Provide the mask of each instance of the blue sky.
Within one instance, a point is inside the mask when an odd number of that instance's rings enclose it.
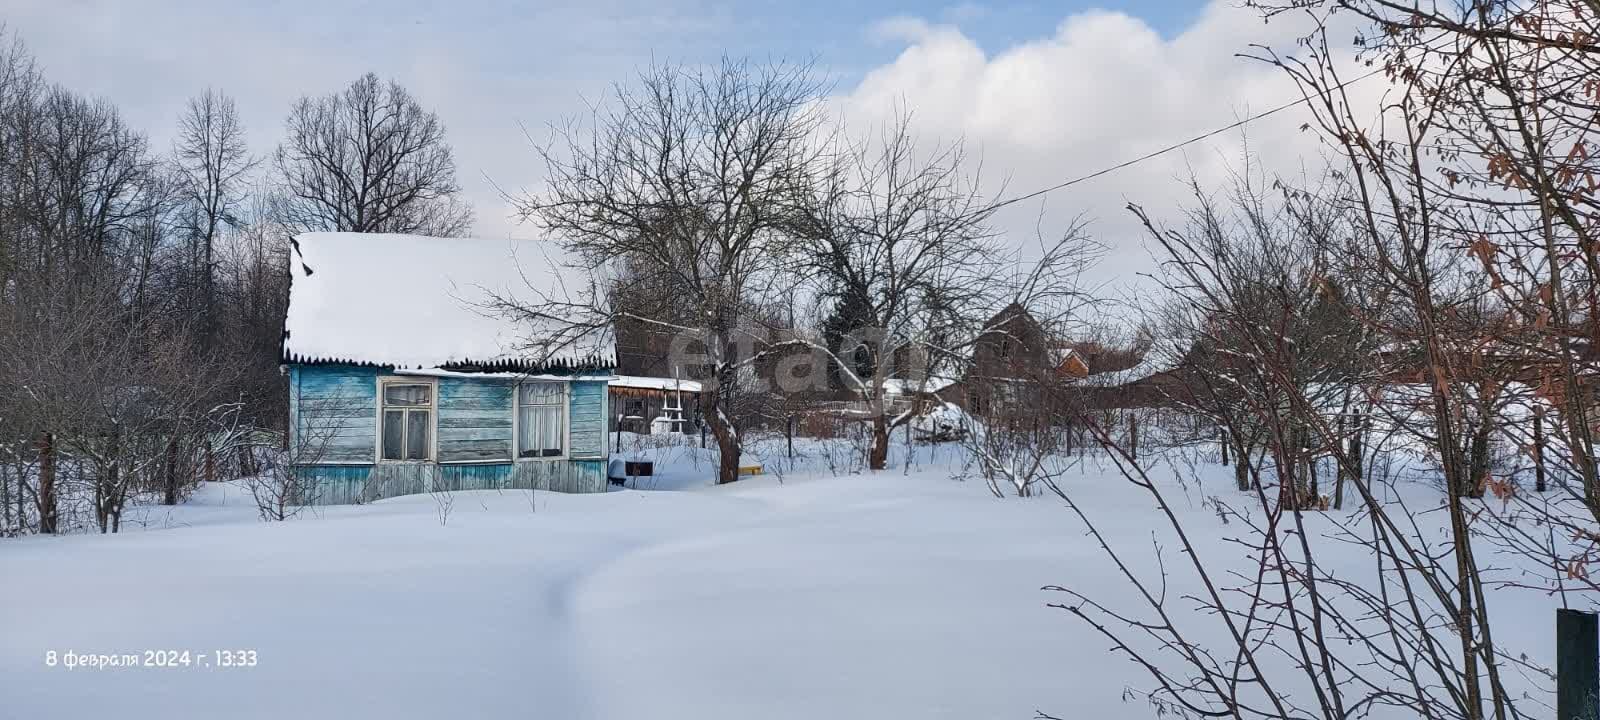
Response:
[[[0,16],[36,53],[50,78],[80,91],[110,99],[163,149],[185,99],[211,85],[236,97],[256,154],[266,157],[278,141],[285,113],[297,96],[334,92],[368,70],[400,81],[443,118],[456,151],[462,184],[477,210],[479,235],[528,234],[510,215],[498,188],[537,190],[543,171],[521,128],[543,137],[547,126],[581,114],[613,84],[654,59],[697,62],[723,55],[814,60],[833,86],[832,106],[853,131],[868,128],[896,104],[909,108],[928,143],[964,141],[986,189],[995,194],[1020,193],[1105,167],[1293,98],[1293,90],[1276,71],[1235,57],[1250,42],[1291,47],[1301,29],[1263,21],[1238,1],[981,2],[809,0],[460,0],[451,3],[410,0],[274,0],[226,3],[209,0],[0,0]],[[1125,280],[1151,268],[1144,242],[1124,207],[1135,201],[1177,218],[1187,176],[1217,183],[1249,152],[1275,170],[1292,171],[1317,148],[1296,127],[1304,120],[1286,112],[1242,135],[1230,135],[1015,208],[1002,222],[1010,242],[1022,248],[1083,219],[1109,250],[1103,276]]]
[[[852,2],[848,0],[818,0],[814,2],[795,2],[787,0],[761,0],[745,4],[752,15],[766,17],[778,24],[789,23],[815,31],[814,38],[854,34],[855,30],[887,17],[908,16],[955,23],[987,49],[1003,48],[1036,37],[1052,28],[1068,15],[1092,9],[1119,11],[1142,19],[1163,34],[1173,34],[1192,22],[1205,3],[1192,0],[1110,0],[1103,2],[1029,2],[953,3],[934,0],[902,0],[891,2]]]
[[[575,80],[595,75],[609,77],[650,57],[693,60],[725,54],[760,57],[813,58],[840,83],[850,83],[875,66],[895,58],[904,45],[873,33],[874,26],[896,17],[954,26],[986,52],[993,53],[1050,35],[1065,18],[1090,10],[1110,10],[1137,18],[1166,38],[1187,29],[1206,5],[1195,0],[1108,0],[1104,2],[951,2],[939,0],[586,0],[421,2],[417,0],[271,0],[225,3],[202,0],[0,0],[0,13],[63,82],[130,104],[135,117],[149,104],[165,103],[165,92],[154,95],[131,88],[133,75],[149,83],[200,82],[225,87],[256,81],[262,70],[278,65],[289,72],[308,59],[337,74],[346,65],[402,76],[418,72],[417,64],[434,60],[470,68],[480,75],[508,73],[529,78]]]

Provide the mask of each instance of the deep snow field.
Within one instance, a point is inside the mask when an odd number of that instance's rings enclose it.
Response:
[[[651,450],[665,473],[645,488],[586,495],[484,491],[454,494],[447,514],[432,496],[403,497],[364,506],[323,508],[283,523],[261,523],[247,495],[233,483],[210,483],[182,507],[149,509],[141,527],[117,536],[34,537],[0,542],[0,718],[699,718],[1032,718],[1037,711],[1082,718],[1154,717],[1145,700],[1123,700],[1126,688],[1148,688],[1148,677],[1078,620],[1045,604],[1063,600],[1041,586],[1066,583],[1114,597],[1127,591],[1074,515],[1054,496],[996,499],[980,479],[956,480],[960,467],[954,447],[921,448],[910,469],[854,474],[824,448],[806,446],[807,459],[791,468],[778,458],[780,443],[767,446],[770,474],[722,487],[710,486],[711,465],[694,449]],[[1125,552],[1148,563],[1161,530],[1150,499],[1092,460],[1063,485]],[[1209,563],[1236,561],[1241,552],[1224,541],[1231,531],[1201,499],[1249,500],[1231,488],[1228,470],[1203,465],[1200,482],[1170,483]],[[1496,638],[1550,664],[1553,599],[1529,593],[1496,592]],[[73,669],[46,666],[46,652],[133,653],[148,649],[209,653],[212,667]],[[215,668],[217,650],[256,651],[255,667]]]

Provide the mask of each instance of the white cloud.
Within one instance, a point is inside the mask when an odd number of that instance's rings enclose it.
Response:
[[[1265,25],[1255,12],[1217,0],[1182,34],[1165,39],[1144,21],[1124,14],[1097,10],[1068,16],[1048,35],[989,55],[957,27],[902,17],[877,25],[876,34],[904,38],[905,48],[893,61],[872,70],[832,102],[854,127],[880,122],[898,106],[910,108],[918,130],[931,139],[964,139],[971,154],[982,163],[988,188],[1009,181],[1007,196],[1033,191],[1128,160],[1298,98],[1298,91],[1282,72],[1259,62],[1235,57],[1253,42],[1285,48],[1307,28],[1280,21]],[[1318,164],[1316,139],[1298,129],[1310,117],[1302,106],[1118,172],[1013,207],[1002,218],[1002,226],[1015,243],[1033,243],[1036,231],[1058,232],[1079,215],[1091,220],[1094,235],[1109,246],[1110,253],[1097,276],[1137,285],[1136,274],[1153,268],[1143,237],[1125,206],[1131,201],[1146,206],[1153,214],[1176,219],[1190,173],[1214,187],[1239,165],[1246,147],[1266,171],[1293,174],[1305,163]]]

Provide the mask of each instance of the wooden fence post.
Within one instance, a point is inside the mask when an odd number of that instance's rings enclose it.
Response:
[[[1557,609],[1556,637],[1557,671],[1557,717],[1563,720],[1595,720],[1600,717],[1600,663],[1596,662],[1600,654],[1600,616],[1595,613],[1568,609]]]

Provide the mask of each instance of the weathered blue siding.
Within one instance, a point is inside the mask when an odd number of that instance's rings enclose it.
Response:
[[[571,383],[569,421],[571,446],[569,455],[574,458],[590,458],[605,457],[607,448],[605,439],[606,419],[605,405],[608,393],[608,384],[604,381],[578,381]]]
[[[375,457],[376,425],[376,371],[372,369],[336,366],[291,367],[289,396],[291,417],[295,431],[295,450],[319,464],[372,463]]]
[[[439,379],[438,391],[437,460],[442,463],[504,461],[512,460],[512,430],[513,384],[510,380],[454,378]]]
[[[327,505],[363,503],[390,497],[428,492],[470,490],[515,490],[528,489],[575,493],[604,492],[607,488],[605,460],[551,461],[547,460],[465,465],[439,465],[428,463],[383,463],[367,465],[325,465],[304,467],[300,470],[315,480],[299,504]]]
[[[571,440],[570,459],[512,461],[514,400],[514,381],[504,378],[437,377],[436,463],[377,463],[377,389],[379,377],[391,374],[384,369],[343,366],[294,366],[290,367],[290,414],[296,447],[310,446],[312,462],[300,469],[317,481],[302,499],[305,504],[350,504],[409,494],[452,490],[533,489],[567,492],[602,492],[606,490],[605,381],[575,381],[570,384],[569,426]]]

